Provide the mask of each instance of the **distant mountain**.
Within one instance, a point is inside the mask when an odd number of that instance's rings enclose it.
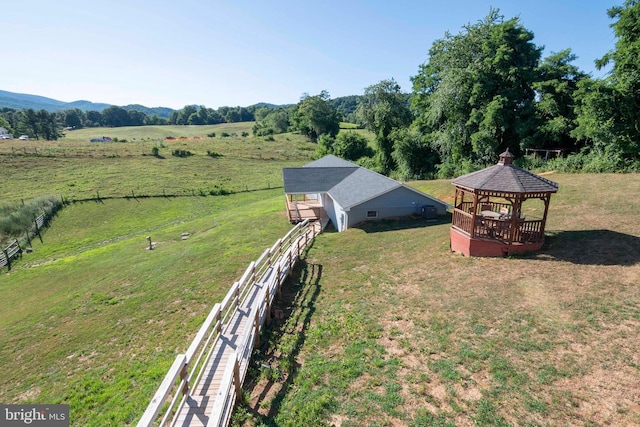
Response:
[[[77,108],[83,111],[101,111],[111,106],[110,104],[102,103],[95,103],[85,100],[80,100],[64,104],[61,109],[64,110]]]
[[[138,104],[129,104],[129,105],[120,107],[128,111],[133,110],[145,113],[147,116],[151,117],[156,114],[159,118],[169,118],[169,116],[174,110],[170,108],[166,107],[155,107],[151,108]]]
[[[68,103],[50,98],[35,95],[16,93],[0,90],[0,108],[6,107],[16,109],[24,109],[45,110],[49,112],[61,111],[78,108],[83,111],[102,111],[113,105],[102,103],[95,103],[85,100],[80,100]],[[161,118],[168,118],[173,109],[165,107],[157,107],[151,108],[136,104],[126,105],[120,107],[126,110],[134,110],[142,112],[150,116],[156,115]]]
[[[40,96],[14,93],[0,90],[0,107],[5,107],[17,109],[22,109],[31,108],[41,110],[39,109],[44,109],[48,111],[55,111],[65,104],[64,102]]]

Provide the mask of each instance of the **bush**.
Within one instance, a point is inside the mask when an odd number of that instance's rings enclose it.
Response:
[[[207,150],[207,155],[213,158],[223,157],[222,156],[222,154],[209,150]]]
[[[230,134],[226,132],[222,132],[221,135],[222,138],[230,137],[231,136]]]
[[[207,136],[207,137],[211,138],[215,138],[216,137],[216,133],[214,132],[210,132],[212,133],[208,133]]]
[[[153,147],[152,148],[152,154],[153,156],[158,157],[159,155],[159,147],[155,146]]]
[[[244,130],[241,134],[242,137],[245,138],[243,137],[248,137],[249,135],[249,133],[245,131]]]
[[[184,158],[184,157],[188,157],[194,155],[190,151],[181,149],[177,149],[172,151],[172,156]]]
[[[213,196],[222,195],[227,195],[232,194],[232,191],[224,189],[222,186],[215,185],[214,188],[209,191],[209,194]]]

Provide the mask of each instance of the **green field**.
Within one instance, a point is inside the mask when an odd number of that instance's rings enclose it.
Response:
[[[7,184],[3,194],[3,202],[10,202],[45,194],[58,195],[68,200],[113,197],[160,195],[189,195],[207,193],[221,189],[234,192],[282,186],[282,166],[297,166],[307,163],[316,146],[295,134],[278,135],[272,142],[264,137],[241,137],[243,132],[251,133],[252,122],[209,126],[156,126],[86,129],[74,130],[58,141],[28,141],[8,140],[0,142],[0,176]],[[89,143],[90,139],[105,136],[127,142],[107,142]],[[176,150],[190,151],[192,157],[176,157],[171,154]],[[158,156],[152,156],[153,147],[158,147]],[[216,137],[207,137],[214,132]],[[217,154],[213,158],[208,153]]]
[[[448,251],[449,222],[381,221],[342,233],[328,232],[319,236],[277,305],[288,315],[264,336],[271,345],[251,372],[243,401],[235,417],[236,425],[446,426],[488,425],[639,425],[640,364],[637,341],[640,330],[640,230],[640,175],[549,175],[561,188],[551,201],[545,249],[535,255],[499,259],[465,258]],[[110,135],[130,141],[98,145],[86,142],[91,131],[77,131],[48,148],[87,152],[74,156],[18,154],[16,147],[0,145],[3,179],[21,184],[8,187],[6,200],[16,202],[49,193],[79,198],[86,194],[156,193],[173,182],[197,182],[196,189],[219,184],[215,170],[225,171],[225,185],[253,188],[228,196],[128,197],[74,203],[61,210],[30,253],[0,275],[0,402],[69,403],[73,426],[131,425],[136,423],[177,353],[184,352],[207,314],[252,260],[290,229],[284,209],[281,168],[306,164],[314,146],[290,134],[272,141],[249,137],[208,138],[179,142],[197,154],[187,158],[174,158],[166,141],[162,160],[144,154],[174,127],[151,129],[160,136],[133,135],[144,128],[115,129]],[[450,202],[454,190],[449,181],[410,182],[412,186]],[[176,136],[193,137],[221,129],[175,127]],[[130,154],[107,155],[107,147],[128,147]],[[47,143],[28,142],[42,154]],[[67,175],[82,171],[71,187]],[[155,250],[147,250],[147,235],[156,243]],[[224,154],[216,159],[206,155],[208,149]],[[21,165],[8,173],[5,164]],[[271,190],[261,179],[273,179]]]

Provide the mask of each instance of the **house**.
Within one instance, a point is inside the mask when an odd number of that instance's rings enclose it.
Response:
[[[283,176],[289,219],[294,223],[308,218],[330,220],[338,231],[343,231],[363,221],[415,215],[420,215],[428,219],[433,219],[446,214],[449,205],[435,198],[387,177],[332,155],[330,155],[297,168],[283,168]]]
[[[10,134],[6,128],[0,127],[0,139],[13,139],[13,135]]]

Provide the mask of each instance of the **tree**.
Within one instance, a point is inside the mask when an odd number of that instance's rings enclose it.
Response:
[[[292,120],[294,128],[307,136],[315,143],[319,136],[325,134],[335,137],[339,132],[341,116],[337,111],[335,107],[331,104],[328,92],[323,90],[319,95],[312,96],[304,95],[293,114]]]
[[[19,133],[28,135],[33,138],[39,138],[40,134],[40,122],[37,113],[32,109],[27,109],[22,111],[21,117],[17,129]]]
[[[433,150],[427,136],[423,135],[414,127],[407,128],[398,128],[391,133],[390,137],[394,142],[394,150],[392,155],[397,165],[396,174],[399,178],[404,180],[415,179],[432,179],[435,175],[439,161],[439,156],[437,152]]]
[[[191,115],[197,113],[197,109],[195,105],[187,105],[177,112],[175,122],[175,124],[181,125],[185,125],[189,124],[188,122]]]
[[[100,112],[96,111],[86,111],[87,126],[94,127],[98,127],[103,125],[103,120],[102,115]]]
[[[436,40],[429,52],[429,61],[421,66],[418,75],[412,78],[413,86],[412,105],[419,117],[416,124],[421,132],[426,134],[444,162],[459,163],[464,159],[472,159],[475,163],[484,164],[494,161],[496,154],[508,148],[517,153],[522,143],[535,132],[534,108],[535,94],[532,86],[536,78],[536,69],[542,51],[532,43],[533,34],[522,26],[516,18],[505,21],[496,9],[491,9],[488,17],[474,25],[466,25],[463,32],[455,36],[447,33],[444,39]]]
[[[537,81],[533,83],[533,87],[536,92],[537,100],[535,107],[537,125],[535,134],[528,141],[523,141],[523,146],[531,146],[541,148],[578,148],[576,139],[570,135],[576,127],[575,98],[579,83],[588,76],[570,63],[577,59],[570,49],[566,49],[557,53],[553,53],[542,61],[538,69]]]
[[[0,127],[4,128],[5,129],[10,133],[14,132],[13,131],[9,121],[4,118],[3,115],[0,115]]]
[[[572,135],[586,139],[591,149],[607,157],[612,163],[621,165],[640,158],[640,83],[640,10],[640,2],[636,0],[625,0],[624,5],[608,9],[609,17],[616,20],[611,26],[614,30],[617,39],[615,48],[596,62],[597,67],[601,68],[613,63],[612,69],[608,77],[601,81],[585,81],[579,87],[577,98],[578,126]]]
[[[82,110],[77,108],[73,109],[67,110],[64,113],[64,122],[65,126],[73,128],[78,129],[83,127],[85,115]]]
[[[372,149],[369,147],[367,138],[358,133],[352,131],[350,132],[342,132],[338,134],[333,148],[333,152],[335,155],[347,160],[354,161],[358,160],[363,157],[370,157],[374,154]]]
[[[147,118],[147,115],[143,112],[135,110],[129,110],[127,111],[128,115],[128,125],[131,126],[140,126],[144,125]]]
[[[113,127],[118,127],[127,126],[130,124],[130,120],[128,112],[124,109],[118,106],[111,106],[102,111],[102,121],[104,126]]]
[[[377,147],[377,154],[382,173],[387,175],[396,168],[395,161],[392,156],[393,148],[393,141],[389,136],[394,129],[405,127],[411,123],[413,117],[408,104],[408,96],[401,92],[401,88],[394,79],[382,81],[365,89],[364,96],[358,100],[357,115],[366,128],[374,133]]]

